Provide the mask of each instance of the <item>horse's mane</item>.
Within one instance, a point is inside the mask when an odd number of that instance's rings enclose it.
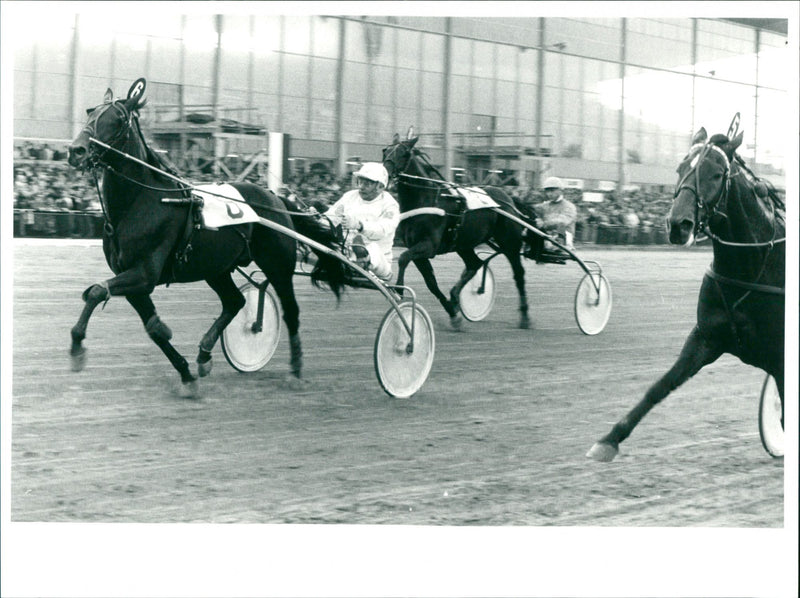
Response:
[[[738,153],[734,152],[732,162],[742,169],[749,177],[750,183],[754,186],[759,185],[763,185],[766,192],[766,196],[774,205],[776,209],[782,212],[782,217],[785,217],[785,203],[778,193],[777,190],[770,181],[757,176],[747,165],[744,159]],[[730,141],[727,135],[723,134],[715,134],[709,139],[709,143],[722,147]]]

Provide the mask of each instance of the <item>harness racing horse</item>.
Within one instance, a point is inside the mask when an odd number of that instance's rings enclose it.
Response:
[[[697,321],[673,367],[648,389],[643,399],[600,440],[586,455],[600,461],[611,461],[618,452],[619,444],[627,438],[644,416],[673,390],[725,353],[733,354],[745,363],[762,369],[775,379],[781,403],[781,424],[783,424],[784,370],[785,207],[775,191],[753,174],[736,153],[744,134],[715,135],[708,140],[706,130],[702,128],[695,134],[689,152],[678,168],[679,181],[668,220],[669,239],[672,244],[689,246],[702,231],[713,241],[713,262],[702,281],[697,308]]]
[[[396,284],[403,285],[406,267],[413,261],[421,274],[428,289],[437,298],[448,314],[453,328],[460,329],[459,296],[463,288],[481,268],[483,262],[475,253],[475,247],[484,242],[504,254],[510,263],[519,296],[520,328],[530,328],[530,323],[521,255],[523,226],[499,214],[493,209],[478,209],[462,212],[461,198],[447,192],[453,187],[415,146],[418,136],[401,141],[396,134],[392,145],[383,149],[383,163],[396,187],[402,219],[396,233],[407,248],[398,258],[398,274]],[[449,300],[440,290],[430,260],[439,255],[455,251],[461,257],[466,267],[451,290]],[[516,212],[513,201],[504,191],[495,187],[486,187],[485,191],[502,209],[512,213]]]
[[[213,231],[196,225],[191,186],[182,182],[146,143],[139,127],[138,112],[147,102],[144,98],[145,80],[140,78],[131,87],[126,99],[114,101],[111,89],[107,90],[103,104],[87,111],[89,115],[86,125],[69,147],[69,165],[81,170],[90,169],[96,174],[102,168],[102,180],[98,190],[104,214],[103,249],[107,262],[115,276],[87,288],[82,295],[85,304],[78,321],[71,331],[72,342],[70,352],[74,371],[85,367],[86,349],[83,345],[89,320],[95,308],[113,296],[124,296],[141,318],[147,333],[180,374],[183,396],[197,396],[197,378],[192,374],[186,361],[170,343],[172,332],[157,314],[150,295],[157,285],[205,280],[221,299],[222,311],[200,341],[197,359],[199,376],[206,376],[211,370],[211,352],[221,333],[246,302],[232,278],[232,270],[255,261],[279,297],[290,338],[290,371],[300,379],[302,368],[302,351],[299,333],[299,311],[292,282],[296,261],[296,239],[254,223],[225,226]],[[284,226],[294,228],[293,219],[282,201],[272,193],[250,183],[234,183],[225,189],[234,189],[258,215]],[[326,279],[337,298],[341,289],[340,278],[334,275]],[[313,227],[305,218],[297,217],[305,228]]]

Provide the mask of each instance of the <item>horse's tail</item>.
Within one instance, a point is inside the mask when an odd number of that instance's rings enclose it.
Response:
[[[292,219],[295,229],[298,233],[334,250],[341,250],[341,229],[333,226],[328,219],[315,211],[304,214],[292,210]],[[318,288],[328,287],[336,296],[338,301],[346,287],[346,266],[342,261],[321,251],[311,248],[318,259],[311,273],[311,280],[313,285]]]

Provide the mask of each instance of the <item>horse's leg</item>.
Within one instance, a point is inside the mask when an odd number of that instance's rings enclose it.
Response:
[[[95,308],[101,303],[110,299],[110,294],[107,283],[93,285],[84,291],[83,298],[85,304],[77,323],[71,330],[71,343],[70,354],[73,371],[81,371],[85,367],[86,361],[86,349],[82,343],[85,338],[89,320]]]
[[[521,262],[519,247],[514,251],[505,254],[511,265],[516,286],[519,294],[520,328],[527,329],[530,327],[529,309],[525,286],[525,272]]]
[[[458,281],[450,290],[450,301],[454,309],[458,310],[460,303],[460,294],[464,287],[475,275],[483,264],[482,260],[476,255],[473,247],[466,247],[457,249],[458,254],[464,262],[465,267]]]
[[[404,274],[409,263],[413,261],[422,276],[428,290],[438,299],[450,318],[451,325],[456,329],[460,327],[461,321],[460,315],[440,289],[429,259],[436,256],[432,242],[426,241],[415,245],[402,253],[398,258],[398,273],[396,284],[400,285],[404,284]]]
[[[156,272],[160,272],[160,268],[156,268],[157,262],[155,254],[148,263],[142,262],[135,267],[122,272],[116,276],[101,283],[93,284],[83,292],[82,297],[85,304],[78,321],[71,331],[71,344],[70,353],[73,371],[80,371],[85,367],[86,359],[86,349],[83,345],[89,321],[93,312],[98,305],[109,300],[111,296],[134,294],[144,294],[149,295],[153,291],[158,277]]]
[[[700,369],[716,360],[722,354],[721,350],[707,341],[696,326],[687,339],[677,360],[669,371],[648,389],[643,399],[624,417],[615,424],[610,432],[595,444],[586,455],[599,461],[611,461],[618,453],[619,444],[627,438],[645,415],[671,392],[697,373]]]
[[[156,312],[155,307],[149,294],[134,294],[126,295],[126,299],[139,315],[145,327],[147,334],[166,356],[181,376],[182,386],[180,392],[181,396],[188,397],[194,397],[198,395],[197,378],[191,374],[188,363],[184,357],[170,344],[172,333],[168,326],[162,322]]]
[[[213,323],[200,341],[197,359],[199,377],[204,377],[210,373],[213,365],[211,352],[223,331],[245,304],[245,298],[234,283],[230,272],[225,272],[206,280],[207,284],[216,292],[222,304],[222,311],[220,315]]]
[[[462,319],[457,306],[447,299],[443,292],[439,288],[432,265],[427,257],[413,260],[422,276],[425,283],[428,289],[439,301],[448,314],[452,328],[457,330],[461,328]]]

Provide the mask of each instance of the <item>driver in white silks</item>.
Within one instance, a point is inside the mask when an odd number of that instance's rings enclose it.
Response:
[[[357,188],[347,192],[324,213],[334,225],[342,224],[347,231],[346,245],[357,258],[356,263],[368,269],[384,281],[388,281],[392,275],[392,248],[400,212],[398,203],[386,189],[388,185],[388,174],[382,163],[366,162],[355,175]]]

